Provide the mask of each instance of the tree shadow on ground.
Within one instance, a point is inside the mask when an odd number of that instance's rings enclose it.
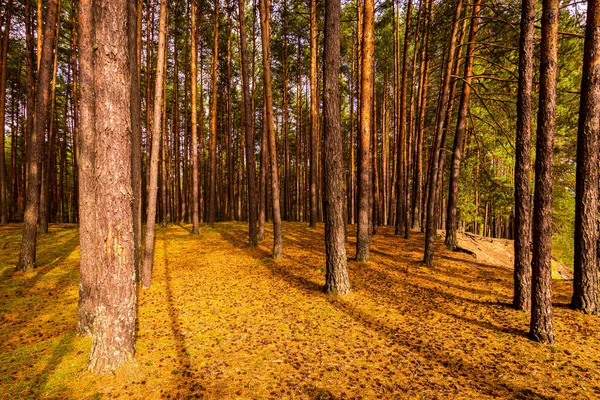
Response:
[[[168,252],[168,242],[164,229],[161,235],[163,235],[165,279],[165,292],[167,300],[167,306],[171,331],[173,336],[177,357],[177,361],[181,370],[174,374],[177,382],[177,392],[174,394],[176,398],[199,398],[204,396],[202,392],[206,389],[201,383],[199,375],[197,371],[192,365],[192,361],[185,342],[185,335],[181,332],[179,313],[179,309],[175,303],[172,287],[172,272],[169,265]]]

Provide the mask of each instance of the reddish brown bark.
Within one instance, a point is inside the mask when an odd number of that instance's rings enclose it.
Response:
[[[273,258],[277,259],[281,258],[283,254],[281,224],[279,177],[277,159],[277,150],[274,126],[270,68],[270,0],[259,0],[260,5],[262,49],[263,57],[263,82],[265,105],[264,123],[266,123],[266,129],[268,140],[271,176],[272,196],[272,206],[273,228],[274,241],[273,248]]]
[[[325,60],[323,64],[324,72],[324,96],[323,101],[324,119],[325,161],[324,165],[325,193],[325,235],[326,257],[326,277],[325,292],[336,294],[347,294],[350,290],[350,284],[348,275],[345,242],[345,225],[343,213],[343,200],[344,196],[343,181],[343,175],[342,136],[340,120],[340,103],[339,80],[340,58],[340,30],[341,8],[340,0],[326,0],[325,21]]]
[[[540,81],[535,170],[535,182],[532,241],[532,297],[530,331],[529,335],[533,340],[545,343],[554,343],[552,295],[552,211],[553,161],[553,146],[555,127],[556,105],[556,93],[558,38],[558,26],[559,4],[558,0],[544,0],[542,15],[542,32],[540,60]]]
[[[27,186],[26,203],[21,250],[17,270],[24,271],[30,270],[36,266],[36,252],[37,226],[40,203],[39,197],[40,193],[44,135],[48,116],[53,54],[52,49],[56,39],[56,28],[58,17],[58,0],[49,0],[47,9],[46,22],[43,29],[43,41],[36,88],[35,129],[27,142],[28,147],[27,156]]]
[[[514,251],[514,285],[513,306],[520,310],[529,310],[531,305],[531,196],[530,179],[531,145],[532,94],[533,76],[535,0],[522,0],[519,56],[519,80],[517,100],[517,122],[515,166],[515,228]]]
[[[357,245],[356,260],[360,262],[369,262],[370,229],[369,216],[371,212],[370,206],[371,188],[371,156],[370,152],[371,144],[373,85],[374,27],[374,0],[364,0],[363,21],[360,70],[361,87],[360,92],[360,144],[359,148],[358,211]]]
[[[161,0],[160,5],[159,27],[158,40],[158,50],[155,82],[152,123],[152,146],[151,151],[149,185],[144,255],[142,277],[142,285],[146,288],[150,287],[152,280],[152,276],[155,230],[158,189],[158,178],[159,156],[161,133],[161,119],[164,91],[165,51],[167,12],[166,0]]]
[[[600,3],[596,0],[589,0],[588,2],[582,78],[577,148],[576,192],[575,205],[575,240],[573,294],[571,304],[573,308],[589,314],[598,313],[598,268],[597,257],[598,235],[598,137],[600,130],[600,65],[597,61],[597,56],[600,51]]]
[[[246,140],[245,140],[247,183],[248,225],[249,223],[249,244],[256,247],[258,240],[256,227],[257,219],[256,189],[255,164],[255,145],[253,127],[253,122],[252,103],[250,93],[250,84],[248,66],[248,55],[246,33],[245,8],[245,0],[238,0],[239,9],[240,41],[243,99],[244,123],[243,127]]]

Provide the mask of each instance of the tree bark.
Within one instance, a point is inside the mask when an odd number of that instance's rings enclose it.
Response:
[[[54,45],[53,70],[52,75],[50,99],[50,107],[48,121],[48,139],[46,144],[45,153],[42,169],[42,177],[40,197],[40,206],[38,220],[38,233],[48,233],[48,224],[51,217],[52,201],[53,178],[56,157],[54,153],[55,149],[55,137],[54,126],[55,114],[57,75],[58,55],[60,35],[60,20],[61,4],[59,1],[57,14],[56,39]]]
[[[245,7],[245,0],[238,0],[239,11],[240,37],[241,66],[242,78],[243,101],[244,123],[243,127],[246,139],[245,141],[247,184],[248,222],[249,226],[249,242],[250,246],[254,247],[258,245],[257,228],[256,179],[255,174],[256,170],[255,161],[255,144],[253,128],[253,120],[252,103],[250,93],[250,86],[248,62],[248,56],[246,32]]]
[[[211,81],[212,85],[211,108],[211,121],[210,144],[210,182],[209,205],[209,210],[208,221],[212,227],[214,226],[216,215],[216,195],[217,189],[216,185],[217,165],[217,156],[216,152],[217,142],[217,95],[218,91],[217,82],[218,52],[219,0],[215,0],[214,7],[214,19],[213,32],[214,38],[212,64],[212,77]]]
[[[343,200],[344,196],[343,181],[343,175],[342,136],[340,120],[340,102],[339,81],[340,59],[340,34],[341,4],[340,0],[326,0],[325,8],[325,28],[324,73],[324,94],[323,103],[324,109],[325,171],[325,235],[326,257],[326,277],[325,292],[336,294],[347,294],[350,290],[350,284],[348,275],[345,242],[345,225],[343,213]]]
[[[12,9],[12,1],[9,0],[4,16],[5,18],[4,29],[2,34],[0,51],[2,56],[0,62],[0,224],[6,224],[8,221],[8,199],[7,190],[8,184],[7,179],[5,159],[5,126],[6,104],[6,95],[9,37],[11,23]]]
[[[462,0],[458,0],[453,21],[449,47],[447,56],[446,69],[443,75],[440,99],[438,105],[438,115],[435,133],[433,138],[428,181],[426,209],[426,230],[425,234],[424,263],[430,266],[433,261],[435,236],[437,232],[436,223],[437,218],[436,211],[437,196],[436,189],[438,185],[438,170],[443,149],[441,147],[445,112],[447,108],[449,97],[450,80],[454,61],[454,55],[456,47],[456,40],[462,8]]]
[[[166,0],[160,0],[158,44],[158,51],[156,69],[153,111],[152,130],[152,145],[150,163],[149,189],[148,198],[144,256],[142,276],[142,287],[147,288],[151,287],[152,277],[156,214],[157,208],[159,155],[161,136],[161,120],[163,97],[164,93],[165,49],[167,14],[167,9]]]
[[[529,310],[531,306],[531,198],[530,178],[531,144],[532,95],[533,75],[535,4],[535,0],[522,0],[519,56],[519,81],[517,99],[517,121],[515,167],[514,175],[515,195],[515,213],[514,268],[514,285],[513,306],[520,310]]]
[[[371,187],[371,164],[370,143],[372,126],[373,76],[374,34],[374,0],[365,0],[364,4],[361,54],[360,75],[361,86],[360,93],[360,144],[359,148],[358,211],[357,245],[356,260],[360,262],[369,262],[370,228],[369,218],[371,211],[370,207]]]
[[[589,314],[594,314],[598,312],[598,265],[597,260],[598,228],[598,136],[600,129],[600,65],[596,62],[600,47],[600,3],[596,0],[589,0],[588,2],[582,78],[577,148],[576,190],[575,207],[575,240],[573,294],[571,307]]]
[[[466,131],[473,71],[473,64],[476,41],[476,34],[478,29],[479,15],[481,0],[476,0],[473,6],[471,23],[466,56],[463,79],[463,84],[459,109],[451,162],[451,168],[447,208],[446,229],[446,233],[445,244],[450,250],[454,250],[458,245],[457,239],[458,219],[457,210],[461,160],[462,160],[463,145],[466,138]]]
[[[540,61],[540,81],[535,170],[535,182],[532,241],[532,298],[530,331],[529,335],[533,340],[544,343],[554,343],[554,338],[552,296],[552,217],[553,155],[553,143],[555,127],[556,103],[556,91],[558,40],[558,26],[559,4],[558,0],[544,0],[542,10],[542,31]]]
[[[95,83],[93,51],[95,40],[95,34],[93,26],[93,0],[80,0],[78,4],[78,25],[80,92],[80,122],[78,171],[79,185],[79,204],[80,268],[80,275],[78,313],[78,333],[83,336],[91,336],[95,311],[95,299],[97,287],[96,275],[97,271],[95,267],[97,250],[96,209],[95,159],[96,133],[95,122],[96,118],[95,105]]]
[[[191,155],[190,166],[192,170],[192,235],[198,235],[199,231],[199,182],[198,159],[198,146],[197,123],[197,40],[196,13],[196,0],[192,0],[191,3],[191,89]]]
[[[26,203],[21,250],[17,270],[22,271],[27,271],[36,267],[36,251],[37,227],[40,199],[41,174],[45,128],[48,117],[48,112],[53,54],[53,47],[56,37],[58,14],[58,0],[48,0],[47,20],[43,30],[43,42],[41,52],[40,67],[38,72],[36,96],[35,130],[27,142],[27,168]]]
[[[410,235],[410,226],[407,220],[409,205],[407,201],[408,197],[408,154],[407,150],[408,146],[408,139],[406,111],[406,89],[408,77],[408,55],[410,39],[410,22],[412,14],[412,1],[408,0],[406,16],[402,63],[401,68],[400,94],[399,105],[399,126],[397,148],[397,157],[399,161],[397,165],[397,193],[396,220],[395,235],[403,235],[406,240]]]
[[[92,28],[95,32],[94,47],[83,46],[87,50],[92,50],[93,64],[93,69],[96,86],[85,91],[95,90],[94,108],[95,150],[94,185],[97,210],[105,210],[106,215],[96,219],[93,239],[96,250],[94,264],[96,272],[96,288],[92,341],[88,367],[90,371],[98,373],[112,372],[124,363],[132,359],[134,354],[136,310],[135,269],[134,261],[131,168],[131,119],[130,110],[131,72],[128,53],[128,2],[123,0],[110,0],[94,4],[92,18],[85,21],[93,22]],[[87,108],[93,105],[84,103]],[[88,138],[87,132],[83,137]]]
[[[310,227],[315,228],[317,223],[318,216],[317,203],[317,191],[318,171],[317,167],[318,159],[318,105],[317,82],[317,40],[316,15],[317,11],[316,4],[316,0],[311,0],[310,7],[310,89],[311,93],[310,114],[311,125],[310,134],[310,223]]]
[[[131,156],[131,171],[133,195],[133,224],[134,246],[134,255],[136,274],[136,280],[140,280],[142,267],[141,258],[142,224],[142,148],[141,113],[140,69],[141,41],[141,1],[128,1],[128,35],[131,83],[131,103],[130,107],[131,119],[131,146],[132,151]]]
[[[282,242],[280,203],[279,174],[278,170],[276,140],[274,127],[270,67],[270,0],[259,0],[260,5],[261,23],[261,31],[263,62],[263,81],[265,105],[265,120],[269,145],[272,192],[272,205],[273,227],[274,240],[273,251],[273,259],[281,259],[283,253]]]

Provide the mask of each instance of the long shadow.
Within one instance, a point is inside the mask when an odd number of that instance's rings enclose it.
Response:
[[[462,358],[437,352],[425,342],[412,339],[407,335],[402,334],[399,329],[387,326],[381,319],[372,317],[346,302],[333,296],[326,296],[321,287],[310,280],[286,270],[282,267],[277,266],[272,269],[278,276],[286,281],[291,285],[308,293],[313,296],[320,296],[327,299],[331,305],[339,311],[343,312],[367,328],[375,331],[392,340],[398,345],[405,347],[418,353],[429,361],[433,362],[444,368],[457,377],[457,369],[463,376],[468,376],[470,381],[476,384],[477,389],[487,394],[492,394],[498,396],[504,396],[517,399],[529,399],[533,398],[544,399],[547,398],[528,389],[510,385],[493,375],[487,372],[485,368],[465,362]],[[524,336],[524,332],[508,329],[499,329],[495,326],[483,322],[475,321],[450,313],[447,314],[490,330]]]
[[[55,226],[51,226],[48,234],[38,237],[36,258],[38,266],[34,269],[35,275],[29,278],[24,277],[21,273],[15,272],[15,267],[18,261],[18,250],[14,258],[4,271],[0,277],[0,281],[11,286],[19,286],[21,291],[26,291],[32,287],[47,274],[63,263],[79,245],[79,236],[76,228],[61,228],[60,232]],[[59,232],[67,236],[65,240],[53,241]],[[57,255],[57,248],[61,251]],[[72,229],[76,231],[71,233]]]
[[[175,343],[178,361],[181,371],[177,371],[175,375],[178,382],[178,389],[183,390],[187,390],[187,394],[200,395],[205,389],[201,383],[197,373],[192,367],[192,363],[191,358],[188,352],[184,337],[179,326],[179,311],[175,303],[172,288],[172,280],[167,251],[168,241],[165,230],[163,230],[163,243],[165,271],[165,288],[167,299],[167,303],[171,329]],[[176,395],[177,398],[183,396],[183,393],[177,392]]]
[[[441,290],[430,288],[406,281],[400,281],[388,273],[375,269],[367,263],[354,268],[349,268],[354,282],[358,282],[358,286],[371,296],[398,306],[405,306],[406,302],[399,302],[398,295],[392,293],[395,287],[403,287],[415,301],[410,302],[412,307],[428,310],[432,307],[419,301],[424,292],[429,298],[441,297],[447,302],[452,302],[456,304],[466,303],[478,306],[490,306],[494,304],[487,301],[483,301],[461,296]],[[322,286],[311,280],[294,273],[297,272],[303,275],[314,267],[299,257],[287,255],[286,258],[293,261],[295,265],[303,267],[302,269],[271,263],[270,269],[274,274],[291,283],[298,288],[309,293],[323,293]],[[509,333],[518,336],[526,336],[525,332],[512,328],[499,327],[488,323],[467,318],[453,313],[437,304],[436,311],[444,310],[447,315],[482,328],[496,331],[500,333]],[[248,254],[256,258],[258,251],[268,258],[269,254],[258,249],[253,249],[247,246],[241,247],[238,237],[220,228],[219,232],[223,238],[229,241],[237,248],[245,249]],[[304,250],[316,247],[303,244]],[[422,276],[414,276],[418,279]],[[444,280],[439,283],[445,284]],[[482,292],[487,295],[491,293]]]
[[[30,385],[30,389],[34,394],[31,398],[42,398],[44,394],[44,387],[49,380],[52,374],[60,364],[65,355],[67,355],[73,348],[73,344],[75,333],[73,332],[69,332],[61,337],[58,344],[53,349],[50,358],[47,364],[39,374],[35,380],[35,385]],[[65,396],[65,393],[56,394],[60,397]]]

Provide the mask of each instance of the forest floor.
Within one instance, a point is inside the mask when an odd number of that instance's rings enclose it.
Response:
[[[49,234],[39,236],[38,269],[28,273],[15,273],[21,231],[19,225],[0,227],[0,398],[98,398],[317,399],[342,398],[384,399],[403,398],[504,399],[600,398],[600,319],[568,309],[571,282],[554,281],[556,345],[540,345],[527,339],[529,314],[510,309],[512,277],[511,269],[493,265],[463,253],[450,253],[439,243],[433,268],[421,266],[423,235],[415,232],[410,240],[394,237],[392,228],[382,227],[372,242],[370,263],[348,262],[353,294],[336,299],[323,293],[325,263],[322,224],[315,231],[300,223],[284,223],[284,260],[270,260],[271,230],[257,249],[247,247],[245,223],[217,223],[214,228],[202,226],[200,236],[190,236],[188,226],[170,226],[157,232],[153,287],[139,291],[138,329],[135,361],[113,375],[95,376],[85,370],[90,339],[75,336],[79,255],[77,229],[71,225],[52,225]],[[348,254],[351,260],[355,253],[355,226],[349,228]]]

